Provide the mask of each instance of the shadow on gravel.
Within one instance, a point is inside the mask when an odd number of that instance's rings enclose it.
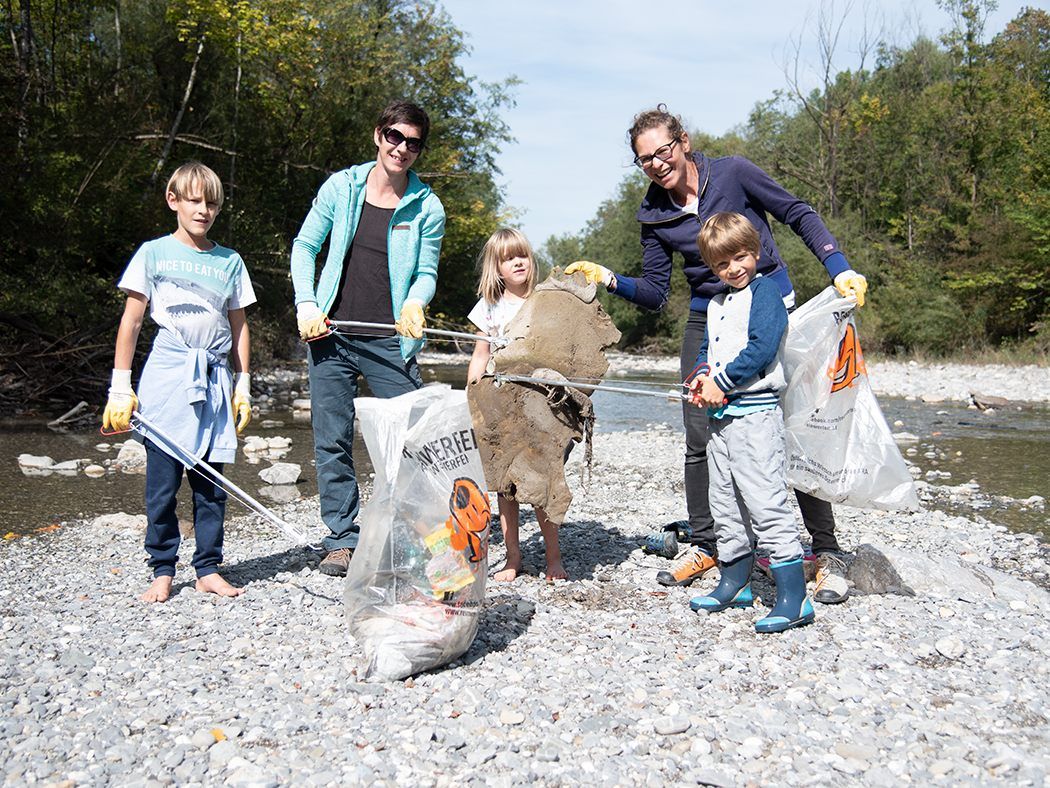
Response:
[[[617,566],[625,561],[641,542],[637,537],[627,535],[614,527],[609,527],[598,521],[587,520],[564,523],[559,530],[559,540],[564,566],[571,580],[595,580],[595,569],[604,566]],[[544,567],[544,542],[538,530],[522,543],[523,559],[526,566]]]
[[[476,638],[468,651],[453,664],[471,664],[488,654],[505,650],[511,642],[526,632],[535,614],[535,604],[516,594],[504,592],[487,603],[482,611]]]
[[[307,566],[316,567],[318,560],[308,549],[294,547],[281,552],[249,559],[235,564],[222,564],[221,574],[232,584],[243,587],[253,582],[273,579],[279,572],[288,572],[297,573]]]

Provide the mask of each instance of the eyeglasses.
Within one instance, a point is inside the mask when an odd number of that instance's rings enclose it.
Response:
[[[656,149],[652,155],[636,156],[633,161],[636,166],[643,169],[650,167],[656,158],[665,163],[670,159],[674,147],[680,140],[676,139]]]
[[[385,127],[381,132],[384,139],[396,148],[405,142],[407,150],[414,154],[419,154],[424,146],[424,139],[413,137],[407,137],[398,130],[390,127]]]

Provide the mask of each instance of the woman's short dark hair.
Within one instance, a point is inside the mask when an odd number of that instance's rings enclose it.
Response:
[[[397,100],[387,105],[382,112],[377,120],[376,127],[382,129],[401,123],[417,127],[420,131],[421,138],[425,143],[429,134],[430,122],[427,113],[420,107],[414,103],[403,100]]]
[[[629,143],[632,149],[636,153],[636,140],[641,134],[654,128],[666,128],[674,139],[679,140],[684,136],[685,132],[680,116],[672,115],[668,110],[665,104],[659,103],[655,109],[643,111],[636,115],[628,132]]]

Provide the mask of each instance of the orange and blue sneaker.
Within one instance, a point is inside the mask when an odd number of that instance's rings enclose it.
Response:
[[[691,546],[682,551],[668,570],[661,571],[656,575],[656,579],[659,584],[666,586],[686,586],[703,577],[709,572],[717,568],[717,561],[715,557],[698,547]]]

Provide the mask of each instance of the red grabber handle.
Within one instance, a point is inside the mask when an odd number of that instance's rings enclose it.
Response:
[[[308,343],[314,342],[314,341],[328,337],[332,332],[332,325],[329,319],[326,316],[325,324],[328,329],[325,333],[305,340]]]

